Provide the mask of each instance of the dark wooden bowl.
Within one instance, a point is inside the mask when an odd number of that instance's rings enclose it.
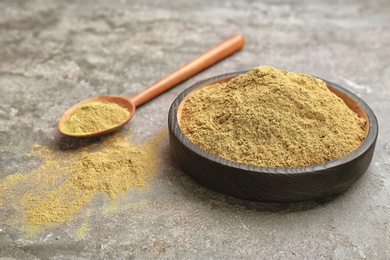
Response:
[[[346,156],[324,163],[304,167],[284,168],[277,168],[254,166],[236,162],[219,157],[204,150],[193,143],[183,134],[178,121],[181,115],[181,105],[190,92],[206,85],[210,85],[219,82],[225,82],[238,75],[245,73],[247,71],[241,71],[211,78],[200,82],[188,88],[177,97],[170,108],[168,122],[170,143],[174,156],[183,170],[196,181],[211,189],[224,194],[244,199],[255,200],[267,202],[292,202],[310,200],[315,200],[331,196],[347,190],[352,185],[363,175],[369,166],[374,152],[378,131],[378,124],[375,114],[365,102],[349,91],[333,83],[326,81],[329,89],[345,101],[350,108],[362,117],[367,118],[366,137],[359,147]]]

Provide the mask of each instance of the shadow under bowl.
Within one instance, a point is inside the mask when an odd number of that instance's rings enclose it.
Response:
[[[324,80],[330,90],[342,99],[351,110],[367,120],[366,129],[366,137],[360,146],[350,153],[343,157],[319,164],[301,167],[266,167],[250,165],[232,161],[213,154],[197,146],[186,137],[182,131],[179,124],[181,113],[181,106],[185,101],[186,97],[193,91],[205,86],[227,81],[247,71],[241,71],[218,76],[198,82],[181,93],[172,104],[169,111],[168,122],[170,144],[175,158],[182,169],[191,177],[203,185],[215,191],[238,198],[268,202],[293,202],[322,199],[345,191],[349,188],[365,173],[371,162],[375,148],[378,131],[378,123],[375,115],[369,106],[361,99],[349,91],[333,83]]]

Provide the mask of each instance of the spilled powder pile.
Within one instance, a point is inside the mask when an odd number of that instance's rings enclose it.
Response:
[[[99,131],[103,131],[114,127],[126,120],[130,116],[130,112],[126,109],[122,107],[115,103],[93,101],[95,102],[89,102],[84,104],[79,107],[72,113],[70,117],[63,126],[63,131],[69,134],[77,134],[81,135]]]
[[[0,216],[0,221],[4,223],[10,223],[16,219],[26,219],[29,225],[39,225],[54,222],[62,223],[70,219],[85,207],[97,193],[105,193],[114,200],[120,193],[126,192],[131,187],[146,187],[148,183],[157,173],[157,168],[160,158],[156,149],[160,142],[167,135],[165,130],[154,136],[151,140],[139,145],[129,142],[128,138],[116,134],[105,138],[102,142],[95,143],[87,147],[77,150],[66,151],[35,145],[32,153],[28,155],[42,161],[42,165],[36,169],[25,173],[16,173],[8,176],[0,182],[0,210],[5,213]]]
[[[323,81],[307,75],[276,69],[270,66],[260,66],[225,83],[204,87],[190,94],[183,106],[180,126],[185,135],[194,143],[204,149],[221,157],[246,164],[270,167],[295,167],[312,165],[328,161],[344,156],[359,146],[365,137],[365,120],[349,109],[343,101],[328,89]]]

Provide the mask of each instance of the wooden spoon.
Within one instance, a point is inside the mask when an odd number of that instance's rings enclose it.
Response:
[[[117,130],[127,123],[135,113],[137,107],[143,104],[194,75],[237,51],[244,45],[245,39],[240,35],[234,35],[214,47],[161,79],[157,81],[139,93],[129,98],[121,96],[111,95],[93,97],[80,102],[70,108],[63,114],[58,123],[58,130],[63,134],[67,136],[78,137],[90,137],[108,133]],[[130,114],[127,119],[115,126],[101,131],[82,134],[67,133],[64,129],[64,125],[76,109],[82,105],[93,101],[104,102],[110,102],[115,103],[128,110]]]

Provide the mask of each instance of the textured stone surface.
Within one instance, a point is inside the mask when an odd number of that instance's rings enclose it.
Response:
[[[150,190],[136,193],[129,191],[122,205],[108,213],[100,214],[101,203],[109,203],[107,197],[99,196],[89,208],[97,208],[88,215],[75,216],[75,220],[46,227],[35,235],[27,236],[15,227],[0,223],[0,257],[21,259],[146,258],[227,259],[232,258],[301,259],[386,259],[390,257],[390,160],[390,130],[388,117],[390,112],[390,90],[388,83],[390,76],[390,6],[388,0],[356,1],[213,1],[153,1],[149,0],[115,1],[51,1],[35,0],[27,1],[3,0],[0,5],[0,178],[32,167],[33,159],[24,157],[34,143],[52,146],[64,139],[56,130],[56,122],[64,111],[79,100],[102,94],[132,95],[232,34],[241,33],[248,40],[243,50],[183,83],[138,109],[132,120],[122,131],[144,141],[162,128],[166,128],[169,106],[180,92],[199,80],[223,73],[246,69],[265,64],[318,76],[346,87],[364,99],[377,114],[380,131],[376,151],[371,165],[361,180],[348,191],[327,202],[310,202],[291,204],[272,204],[244,201],[221,195],[200,186],[183,173],[172,158],[168,140],[164,140],[160,152],[166,157]]]

